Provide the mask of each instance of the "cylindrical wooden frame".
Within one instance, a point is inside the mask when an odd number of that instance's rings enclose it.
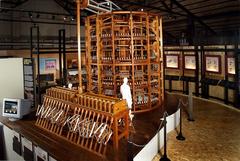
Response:
[[[108,95],[116,97],[121,97],[119,88],[122,83],[122,77],[128,77],[133,99],[133,105],[132,112],[142,112],[151,110],[163,104],[164,97],[163,74],[163,57],[162,24],[162,18],[157,15],[144,12],[126,11],[116,11],[112,12],[89,16],[86,20],[86,61],[88,82],[87,89],[90,92]]]

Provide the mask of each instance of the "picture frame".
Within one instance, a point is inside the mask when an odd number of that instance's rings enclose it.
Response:
[[[56,68],[56,59],[45,59],[45,70],[55,70]]]
[[[205,58],[205,71],[209,73],[212,73],[221,74],[221,56],[219,55],[206,55]]]
[[[184,55],[183,59],[184,65],[184,69],[187,70],[196,70],[196,56],[194,55]]]
[[[227,70],[227,74],[231,75],[235,75],[236,74],[235,65],[235,58],[232,56],[228,56],[227,59],[227,65],[226,63]]]
[[[165,68],[170,69],[179,69],[179,55],[177,54],[168,54],[166,55],[165,56]]]

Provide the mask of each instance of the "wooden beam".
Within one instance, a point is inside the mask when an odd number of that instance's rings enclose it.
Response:
[[[166,9],[167,10],[170,12],[172,11],[172,8],[169,7],[165,2],[166,1],[160,1],[162,4]]]
[[[55,0],[54,1],[66,11],[71,15],[75,15],[74,10],[75,6],[74,8],[74,4],[69,2],[69,1]]]
[[[23,4],[29,0],[25,0],[21,1],[20,0],[16,3],[15,4],[13,8],[14,8],[18,6]]]
[[[124,4],[133,5],[140,6],[140,7],[152,9],[157,10],[164,12],[165,12],[177,15],[186,16],[185,14],[179,13],[165,9],[158,7],[150,5],[146,5],[143,3],[137,2],[133,2],[125,0],[120,0],[122,1],[116,1],[116,3],[120,3]]]
[[[206,24],[200,19],[202,18],[199,18],[199,17],[195,15],[186,8],[181,4],[175,0],[171,0],[175,5],[184,11],[190,16],[194,19],[199,23],[202,25],[213,34],[217,35],[215,34],[217,33]]]
[[[77,5],[77,32],[78,48],[78,68],[79,84],[79,93],[80,93],[84,92],[82,90],[82,78],[81,63],[81,38],[80,31],[81,33],[80,28],[80,11],[81,7],[80,4],[80,0],[78,0],[76,1]]]

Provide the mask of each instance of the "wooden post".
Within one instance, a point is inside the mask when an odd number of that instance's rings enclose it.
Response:
[[[195,48],[195,51],[196,63],[195,78],[195,95],[198,96],[199,96],[199,61],[198,50],[198,46],[193,47]]]
[[[225,67],[225,79],[224,94],[224,103],[227,104],[228,104],[229,101],[228,94],[229,81],[227,67]],[[225,50],[224,48],[225,52],[224,50],[225,55],[224,53],[224,58],[225,66],[227,66],[227,59],[228,55],[227,50],[227,45],[225,45]]]
[[[101,78],[102,80],[101,75],[102,77],[101,72],[101,64],[100,66],[102,54],[100,47],[102,44],[101,37],[100,37],[102,32],[100,28],[101,23],[100,18],[97,14],[96,19],[96,32],[97,48],[97,70],[98,76],[97,74],[98,80],[97,79],[98,83],[97,85],[98,89],[98,94],[102,94],[102,82]]]
[[[180,76],[179,80],[181,83],[181,77],[182,79],[182,86],[183,88],[182,91],[184,95],[186,91],[187,94],[187,91],[185,85],[187,86],[187,82],[185,78],[184,65],[183,60],[184,62],[183,58],[184,60],[184,49],[182,48],[183,49],[180,55],[182,59],[182,61],[180,62],[183,62],[179,65],[180,67],[180,74],[179,78]]]
[[[80,93],[84,92],[82,90],[82,79],[81,64],[81,43],[80,28],[80,0],[78,0],[76,1],[77,5],[77,29],[78,45],[78,68],[79,84],[79,93]]]
[[[164,89],[165,84],[165,80],[164,76],[165,78],[164,62],[164,53],[163,49],[164,51],[163,46],[163,32],[162,27],[163,29],[162,22],[162,18],[163,20],[162,16],[159,20],[159,24],[160,40],[160,51],[161,53],[159,54],[160,58],[160,70],[161,74],[160,76],[161,84],[160,82],[161,89],[159,90],[161,90],[160,94],[162,99],[161,102],[164,101],[165,94]]]
[[[149,20],[149,16],[145,16],[147,17],[146,25],[147,31],[147,57],[148,69],[148,73],[150,73],[151,73],[151,67],[150,60],[151,62],[150,58],[151,56],[150,43],[150,35],[149,37],[150,33],[149,29],[150,27]],[[149,88],[148,93],[148,99],[150,100],[151,98],[151,90],[150,92],[151,86],[151,75],[149,74],[148,77],[148,83],[147,81],[148,85],[148,90]],[[151,101],[148,101],[148,106],[151,107],[152,107],[151,102]],[[159,99],[160,101],[160,97],[159,95]]]
[[[208,98],[208,85],[205,80],[205,57],[204,59],[205,55],[205,50],[203,46],[201,46],[201,63],[202,61],[201,66],[201,78],[203,82],[201,82],[201,93],[203,98]]]
[[[134,85],[135,85],[135,81],[134,74],[135,76],[134,67],[134,39],[133,41],[134,37],[133,24],[133,16],[131,11],[130,16],[130,28],[131,42],[130,49],[132,64],[132,72],[131,70],[132,76],[132,85],[129,86],[132,86],[132,92],[133,108],[132,108],[134,112],[136,108],[135,100],[137,99],[135,98],[136,96]]]
[[[235,87],[236,85],[235,94],[235,98],[234,102],[235,106],[236,107],[240,109],[240,102],[239,98],[240,94],[240,86],[239,88],[240,82],[240,52],[238,48],[238,44],[236,42],[235,47],[235,55],[234,53],[235,61],[235,70],[236,72],[234,80],[235,80]]]

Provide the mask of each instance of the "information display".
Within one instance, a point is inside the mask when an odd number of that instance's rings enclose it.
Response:
[[[179,67],[179,55],[171,54],[169,54],[165,56],[166,60],[166,68],[178,69]]]
[[[205,56],[205,68],[206,72],[219,73],[221,73],[221,68],[220,70],[221,62],[221,57],[218,55],[207,55],[209,56]]]
[[[34,67],[33,62],[31,58],[24,58],[23,63],[24,68],[23,66],[24,82],[24,98],[27,99],[31,100],[32,102],[32,106],[34,106],[34,80],[33,65]]]
[[[227,70],[228,74],[234,74],[232,75],[236,74],[235,67],[235,58],[233,57],[228,57],[227,60]]]
[[[184,55],[184,69],[191,70],[195,70],[196,68],[196,57],[193,55]]]

